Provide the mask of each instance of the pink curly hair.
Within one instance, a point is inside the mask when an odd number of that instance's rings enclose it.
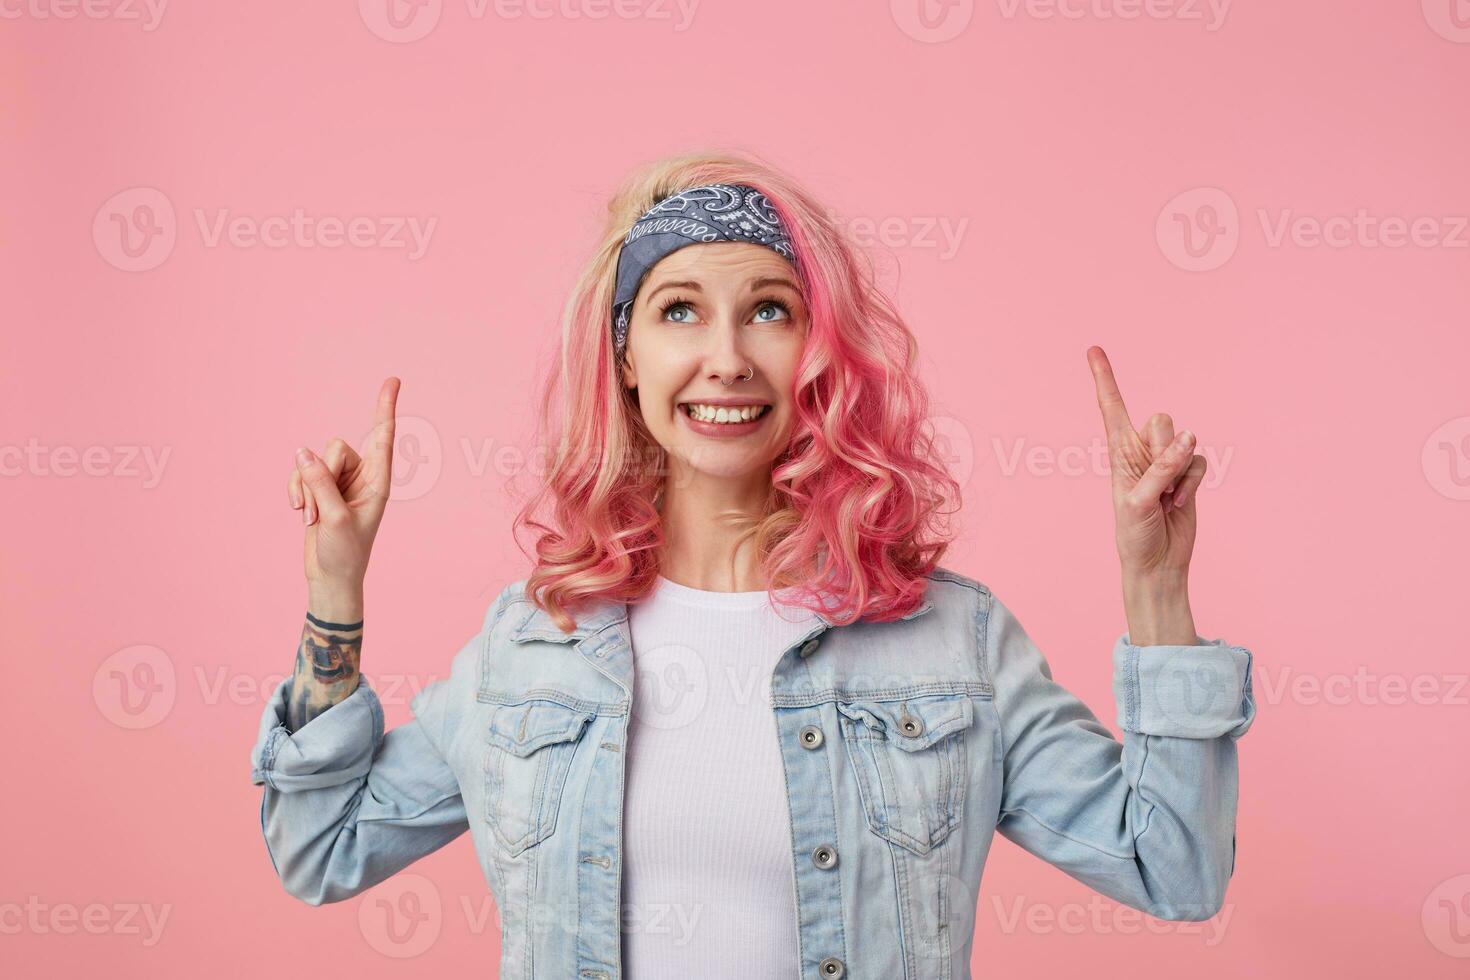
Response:
[[[644,425],[634,393],[622,385],[610,328],[616,262],[627,229],[656,202],[682,189],[714,182],[753,185],[773,201],[792,240],[810,324],[794,385],[795,422],[790,444],[774,462],[763,514],[729,518],[751,536],[770,589],[795,587],[784,600],[822,612],[837,623],[895,620],[921,603],[927,577],[949,546],[944,517],[958,507],[960,489],[935,452],[926,392],[915,375],[916,340],[875,281],[871,262],[812,196],[773,166],[733,152],[688,153],[655,161],[634,172],[610,201],[605,232],[563,309],[561,335],[540,401],[540,444],[551,452],[544,481],[514,519],[513,537],[525,526],[537,531],[533,569],[525,593],[566,632],[576,627],[569,610],[592,598],[635,602],[654,588],[664,538],[657,502],[666,472],[666,454]]]

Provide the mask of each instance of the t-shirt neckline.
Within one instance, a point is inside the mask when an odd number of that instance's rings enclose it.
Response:
[[[769,594],[766,590],[735,592],[714,591],[698,589],[672,581],[660,573],[657,577],[655,587],[651,596],[705,609],[747,609],[756,608],[768,602]],[[796,591],[795,587],[776,590],[777,600],[786,598]]]

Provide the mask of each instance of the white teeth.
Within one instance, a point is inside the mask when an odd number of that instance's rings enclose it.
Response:
[[[705,422],[722,423],[733,423],[751,420],[763,414],[770,406],[754,406],[726,407],[696,404],[689,404],[684,407],[691,417]]]

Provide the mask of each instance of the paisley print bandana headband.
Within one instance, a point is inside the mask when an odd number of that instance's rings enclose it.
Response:
[[[658,202],[635,222],[625,238],[618,258],[612,317],[612,328],[616,355],[620,359],[625,348],[632,308],[641,283],[650,269],[665,256],[688,245],[725,241],[764,244],[794,263],[794,249],[777,212],[765,194],[751,186],[714,183],[680,191]]]

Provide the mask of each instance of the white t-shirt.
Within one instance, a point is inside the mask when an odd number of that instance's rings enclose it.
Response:
[[[769,694],[772,671],[781,655],[817,624],[813,612],[792,605],[772,606],[766,592],[712,592],[685,587],[660,576],[655,591],[630,607],[629,624],[634,661],[634,697],[626,764],[622,914],[625,974],[632,980],[705,980],[794,977],[799,974],[792,847],[783,767]]]

